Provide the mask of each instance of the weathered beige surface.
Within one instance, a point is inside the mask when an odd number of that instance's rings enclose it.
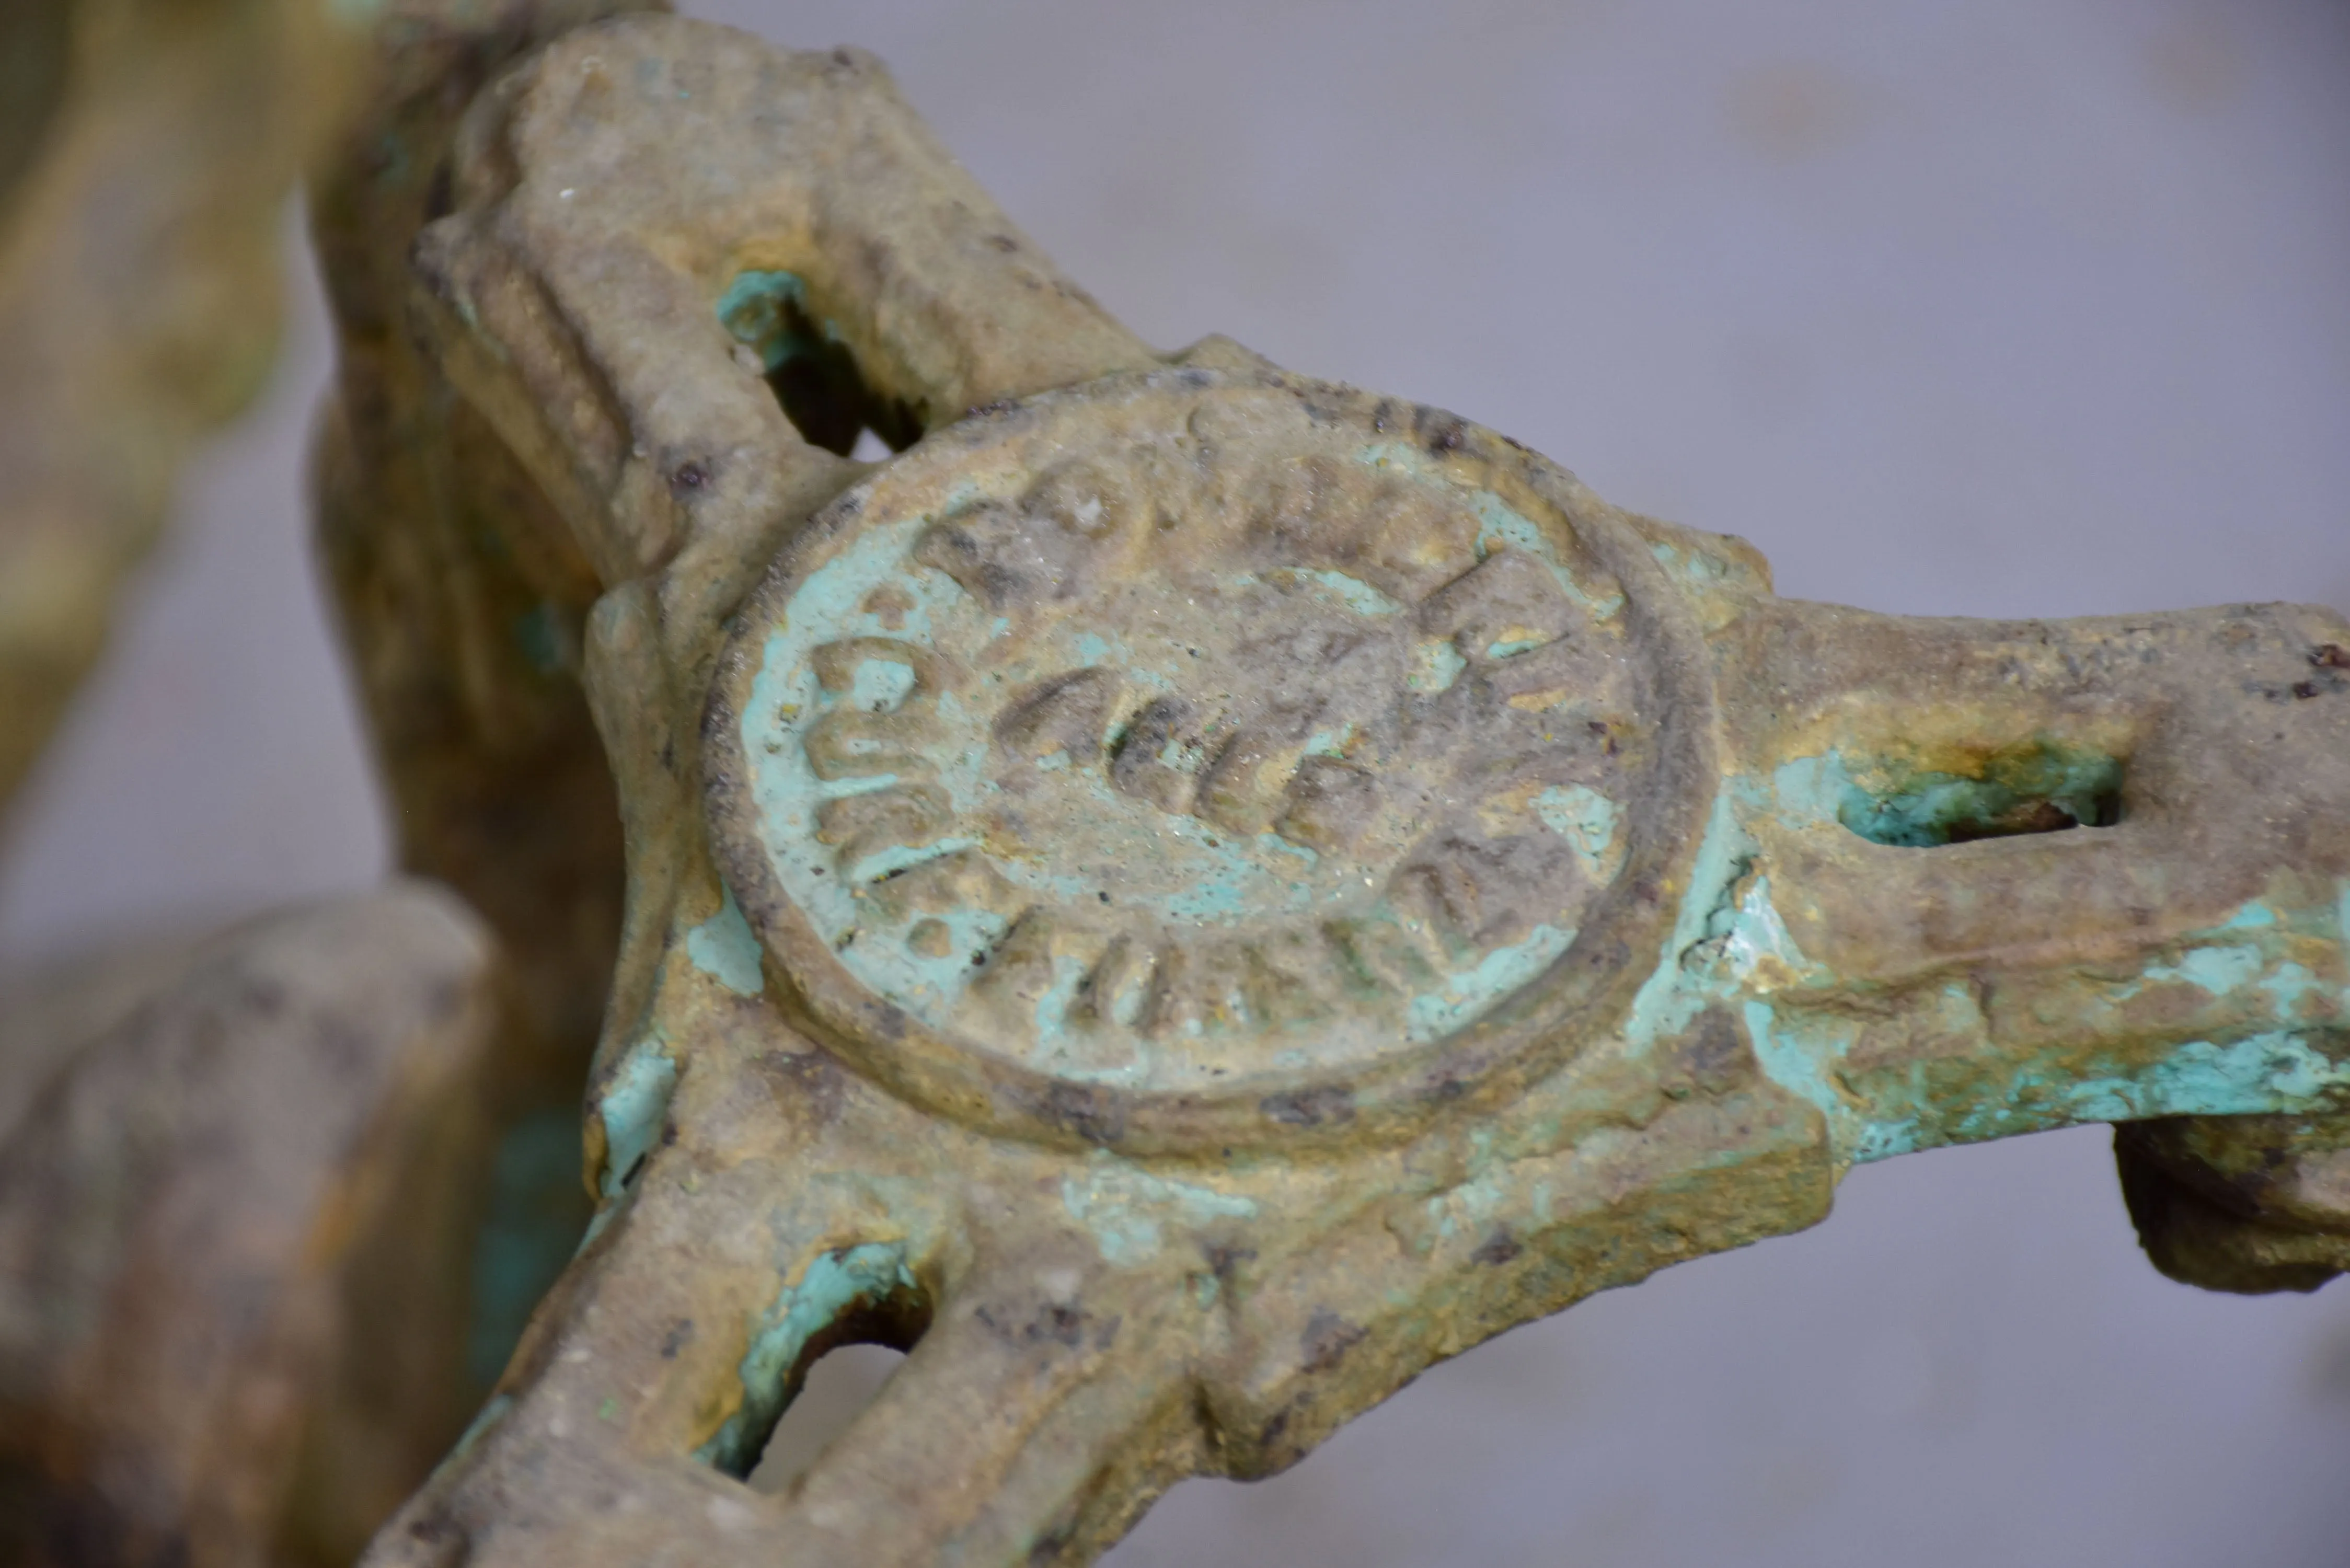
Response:
[[[385,484],[484,499],[484,527],[432,557],[450,601],[510,573],[572,628],[623,818],[629,893],[588,1123],[601,1227],[541,1315],[475,1434],[378,1542],[372,1562],[1084,1562],[1182,1475],[1275,1470],[1438,1357],[1663,1264],[1813,1223],[1853,1161],[2074,1122],[2210,1112],[2337,1116],[2345,1093],[2344,893],[2350,881],[2350,628],[2324,611],[2267,607],[2083,623],[1915,622],[1776,599],[1748,547],[1616,512],[1543,458],[1436,410],[1287,375],[1219,340],[1162,360],[1050,267],[918,126],[868,57],[791,55],[722,29],[636,18],[570,34],[484,94],[457,135],[446,216],[416,237],[417,320],[460,402],[423,374],[343,409]],[[739,1484],[809,1361],[842,1338],[912,1347],[873,1407],[780,1497]],[[388,747],[429,835],[432,771],[521,790],[529,761]],[[416,209],[354,202],[329,254],[405,254]],[[346,266],[347,318],[392,318],[388,278]],[[860,425],[917,446],[877,471],[838,456]],[[2225,1170],[2233,1155],[2181,1127],[2166,1171]],[[2274,1212],[2322,1238],[2329,1211],[2281,1180]]]
[[[117,592],[160,528],[178,470],[194,441],[240,410],[262,384],[275,354],[278,319],[277,260],[283,207],[305,162],[351,101],[362,36],[323,0],[12,0],[0,20],[0,804],[13,793],[103,643]]]
[[[2115,1135],[2124,1194],[2147,1254],[2166,1275],[2205,1288],[2250,1293],[2314,1290],[2350,1270],[2350,1129],[2339,1116],[2169,1117],[2118,1127]]]
[[[463,1426],[471,1393],[463,1359],[491,1127],[483,1107],[506,1008],[488,940],[474,918],[444,893],[408,885],[370,897],[289,911],[212,939],[87,967],[68,984],[5,996],[8,1099],[22,1108],[0,1140],[0,1560],[26,1565],[345,1562]]]
[[[503,0],[492,5],[398,0],[381,8],[368,102],[311,191],[313,223],[339,333],[336,392],[320,422],[317,463],[320,548],[391,798],[402,867],[452,886],[490,920],[518,974],[525,1035],[507,1051],[504,1094],[515,1107],[574,1103],[602,1012],[620,918],[620,843],[610,777],[578,687],[579,623],[599,588],[592,568],[553,518],[535,484],[419,351],[405,307],[407,248],[389,236],[412,234],[452,201],[449,147],[456,110],[526,49],[598,16],[643,7],[635,0]]]

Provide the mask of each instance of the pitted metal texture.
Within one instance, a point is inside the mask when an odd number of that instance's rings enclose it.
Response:
[[[1854,1162],[2095,1119],[2191,1130],[2230,1116],[2316,1173],[2350,1098],[2350,627],[2324,610],[2268,606],[2082,622],[1917,621],[1778,598],[1748,545],[1612,509],[1545,459],[1441,410],[1288,374],[1224,339],[1155,354],[1046,262],[922,129],[869,57],[781,51],[723,28],[642,16],[567,33],[448,119],[408,122],[429,176],[336,183],[338,254],[413,256],[413,274],[347,280],[347,363],[325,482],[347,560],[402,563],[343,577],[382,714],[523,691],[504,613],[522,604],[550,666],[578,673],[619,798],[629,894],[586,1119],[598,1222],[465,1444],[376,1543],[373,1563],[1087,1562],[1180,1478],[1277,1470],[1439,1358],[1659,1266],[1815,1223]],[[2225,1138],[2149,1138],[2132,1175],[2140,1217],[2180,1216],[2168,1265],[2293,1284],[2346,1260],[2312,1180],[2267,1182],[2292,1243],[2227,1250],[2190,1184],[2248,1158]],[[868,1411],[780,1493],[745,1484],[813,1360],[852,1339],[910,1351]],[[494,800],[602,782],[548,719],[529,736],[391,755],[427,849],[450,780]],[[491,889],[553,885],[544,839],[504,877],[465,864]],[[877,466],[847,456],[861,429],[901,450]]]
[[[1454,1085],[1479,1058],[1577,1038],[1606,993],[1574,947],[1655,942],[1656,906],[1617,894],[1632,865],[1651,877],[1702,816],[1704,695],[1683,618],[1646,606],[1677,593],[1635,530],[1550,464],[1446,416],[1290,377],[1192,369],[1158,371],[1039,398],[945,432],[847,492],[812,521],[738,616],[708,729],[717,848],[767,948],[837,1044],[888,1078],[950,1085],[944,1102],[1049,1106],[1080,1092],[1121,1147],[1180,1137],[1259,1138]]]

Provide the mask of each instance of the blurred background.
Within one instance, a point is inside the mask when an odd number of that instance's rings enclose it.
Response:
[[[872,47],[951,147],[1036,240],[1142,335],[1167,348],[1224,331],[1291,368],[1444,405],[1539,448],[1622,505],[1754,541],[1788,594],[1924,615],[2063,616],[2279,599],[2350,603],[2350,10],[2334,0],[1456,0],[1446,5],[1206,0],[1153,7],[1020,0],[695,0],[682,8],[799,46]],[[1281,1479],[1179,1487],[1111,1560],[1121,1568],[1175,1565],[2089,1564],[2338,1568],[2350,1562],[2350,1285],[2293,1299],[2209,1296],[2163,1280],[2139,1257],[2098,1128],[1861,1168],[1817,1231],[1680,1268],[1442,1366]],[[328,340],[304,261],[285,354],[266,400],[197,463],[105,660],[0,840],[0,974],[127,932],[377,882],[388,837],[307,549],[301,471]]]

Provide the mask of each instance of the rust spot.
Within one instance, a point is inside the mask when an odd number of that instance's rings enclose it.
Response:
[[[845,1086],[841,1069],[821,1052],[812,1051],[801,1054],[779,1051],[764,1054],[751,1064],[766,1083],[771,1096],[782,1108],[805,1105],[818,1121],[829,1122],[837,1116]]]
[[[1205,1246],[1204,1254],[1212,1274],[1221,1284],[1229,1285],[1241,1266],[1256,1259],[1256,1250],[1221,1243],[1211,1243]]]
[[[1322,1373],[1336,1366],[1348,1351],[1365,1338],[1367,1331],[1326,1308],[1317,1308],[1311,1315],[1301,1337],[1304,1370],[1309,1373]]]
[[[1724,1009],[1712,1008],[1704,1014],[1682,1047],[1678,1064],[1691,1084],[1707,1094],[1718,1096],[1740,1086],[1752,1076],[1755,1064],[1743,1033]]]
[[[2053,800],[2031,800],[1979,823],[1954,826],[1950,832],[1950,843],[1959,844],[1989,838],[2053,833],[2081,826],[2073,814]]]
[[[1523,1254],[1524,1249],[1505,1227],[1497,1227],[1471,1254],[1471,1261],[1482,1266],[1496,1267],[1507,1264]]]
[[[2350,670],[2350,650],[2337,644],[2328,643],[2316,647],[2309,656],[2309,662],[2315,668],[2334,670]]]
[[[1415,1091],[1417,1097],[1428,1102],[1442,1105],[1462,1098],[1468,1092],[1469,1086],[1463,1080],[1464,1072],[1473,1075],[1473,1070],[1456,1061],[1434,1069],[1423,1079]]]
[[[973,1316],[978,1322],[1009,1343],[1034,1345],[1049,1344],[1073,1349],[1084,1345],[1094,1319],[1079,1303],[1047,1302],[1023,1321],[1009,1321],[999,1317],[984,1304],[974,1309]],[[1114,1318],[1100,1325],[1096,1336],[1097,1347],[1105,1347],[1114,1336],[1122,1319]]]
[[[1283,1126],[1311,1127],[1352,1122],[1356,1114],[1352,1092],[1343,1085],[1326,1085],[1267,1097],[1260,1103],[1265,1116]]]
[[[1090,1144],[1106,1145],[1118,1141],[1125,1133],[1125,1105],[1115,1094],[1090,1085],[1063,1082],[1051,1085],[1035,1104],[1037,1114]]]
[[[1456,415],[1425,405],[1415,408],[1414,428],[1430,452],[1440,455],[1461,450],[1466,443],[1466,423]]]
[[[446,1513],[436,1510],[424,1513],[411,1521],[407,1527],[407,1532],[411,1539],[429,1544],[436,1544],[450,1539],[454,1535],[454,1527]]]
[[[1062,1521],[1038,1538],[1031,1549],[1027,1560],[1030,1568],[1046,1568],[1064,1560],[1064,1555],[1076,1539],[1078,1521],[1072,1519]]]
[[[868,613],[874,615],[885,629],[895,631],[903,629],[908,613],[914,607],[914,602],[909,593],[892,585],[884,585],[868,593],[859,607]]]

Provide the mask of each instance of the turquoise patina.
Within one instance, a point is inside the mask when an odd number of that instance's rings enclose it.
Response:
[[[748,270],[735,276],[716,306],[719,320],[733,338],[755,353],[766,372],[775,372],[792,360],[816,351],[821,342],[806,326],[806,295],[805,281],[794,272],[777,270]]]
[[[472,1307],[466,1346],[467,1369],[476,1386],[488,1388],[503,1371],[536,1305],[573,1255],[588,1216],[579,1177],[580,1137],[577,1113],[566,1107],[549,1107],[528,1114],[508,1128],[499,1144],[491,1166],[486,1217],[476,1239],[473,1259]]]
[[[1024,915],[1113,933],[1092,943],[1058,936],[1019,1005],[1027,1061],[1064,1076],[1144,1087],[1236,1070],[1234,1063],[1192,1053],[1208,1023],[1194,1016],[1160,1039],[1135,1028],[1145,989],[1128,985],[1073,1026],[1121,929],[1149,928],[1148,943],[1215,941],[1274,922],[1310,932],[1336,919],[1411,940],[1424,981],[1391,1012],[1401,1043],[1428,1043],[1465,1026],[1541,976],[1575,940],[1572,920],[1534,919],[1499,940],[1445,948],[1411,936],[1423,917],[1390,898],[1391,865],[1325,853],[1299,836],[1163,806],[1118,785],[1100,759],[1127,746],[1134,715],[1222,682],[1261,679],[1232,659],[1250,623],[1325,625],[1335,648],[1391,639],[1402,650],[1391,701],[1433,704],[1471,701],[1455,684],[1474,659],[1495,665],[1544,647],[1555,633],[1486,637],[1463,650],[1460,636],[1419,630],[1407,605],[1362,577],[1327,566],[1235,566],[1159,592],[1187,618],[1179,622],[1138,587],[1123,616],[1038,621],[1005,616],[924,556],[924,540],[966,518],[990,519],[1003,504],[972,485],[921,515],[872,520],[800,582],[766,632],[740,726],[764,849],[785,892],[841,963],[874,992],[939,1030],[972,1026],[972,996]],[[1529,788],[1508,810],[1570,847],[1588,887],[1605,887],[1624,864],[1620,806],[1589,784]],[[1575,608],[1604,618],[1621,609],[1622,595],[1587,593],[1542,528],[1488,492],[1473,494],[1475,564],[1508,552],[1540,566]],[[1045,684],[1070,691],[1095,680],[1121,695],[1080,734],[1035,755],[1005,750],[1006,705]],[[1325,722],[1292,744],[1281,766],[1360,766],[1366,723]],[[1152,757],[1169,775],[1196,776],[1235,737],[1211,716],[1197,735],[1170,731]],[[1320,1053],[1376,1050],[1377,1025],[1275,1041],[1267,1065],[1309,1066]],[[1040,816],[1072,825],[1050,846],[1006,848],[1007,823]],[[923,831],[863,837],[834,825],[860,812],[875,819],[925,819]],[[943,900],[900,898],[913,873],[954,877],[963,894]],[[1364,461],[1408,475],[1418,461],[1374,448]]]
[[[1835,750],[1783,763],[1773,782],[1781,810],[1790,817],[1836,822],[1872,843],[1901,847],[1931,847],[1979,838],[2028,834],[2071,826],[2104,826],[2117,819],[2124,769],[2117,758],[2043,738],[1987,753],[1970,774],[1923,768],[1899,759],[1854,758]]]
[[[811,1341],[837,1325],[850,1312],[917,1287],[902,1242],[870,1242],[821,1254],[812,1261],[797,1282],[787,1285],[750,1326],[749,1345],[740,1365],[741,1403],[693,1457],[733,1476],[748,1475],[789,1401]]]
[[[1136,1267],[1158,1256],[1169,1228],[1185,1234],[1212,1220],[1255,1219],[1259,1206],[1251,1199],[1170,1179],[1105,1151],[1097,1150],[1081,1171],[1066,1176],[1060,1188],[1063,1209],[1092,1236],[1105,1261],[1120,1267]]]
[[[1814,831],[1904,822],[1903,836],[1874,840],[1912,846],[1950,841],[1942,830],[1981,808],[1985,796],[1932,783],[1883,797],[1863,789],[1842,757],[1833,753],[1787,761],[1766,778],[1733,777],[1721,793],[1663,958],[1636,998],[1626,1033],[1636,1051],[1684,1033],[1709,1006],[1735,1007],[1765,1073],[1823,1111],[1839,1163],[1859,1163],[1932,1147],[2094,1121],[2330,1111],[2350,1103],[2350,1066],[2326,1049],[2323,1034],[2350,1011],[2350,988],[2325,982],[2290,955],[2296,939],[2333,945],[2350,938],[2350,887],[2335,912],[2289,921],[2262,901],[2250,901],[2217,927],[2181,938],[2174,956],[2106,986],[2098,1000],[2119,1010],[2150,986],[2189,985],[2216,1000],[2249,1003],[2244,1033],[2182,1043],[2148,1060],[2117,1048],[2105,1069],[2070,1055],[2043,1064],[2002,1054],[1973,990],[1959,981],[1924,988],[1906,1001],[1950,1036],[1981,1038],[1985,1061],[2001,1064],[1961,1096],[1917,1079],[1891,1096],[1856,1094],[1845,1065],[1868,1012],[1852,1007],[1853,995],[1890,992],[1839,975],[1802,952],[1774,905],[1755,829],[1760,823]],[[2002,812],[2025,791],[2083,801],[2119,782],[2107,759],[2037,745],[2026,765],[1986,787]]]
[[[687,932],[686,949],[689,961],[700,971],[736,995],[757,996],[764,985],[759,945],[730,888],[724,890],[720,913]]]
[[[657,1144],[679,1070],[665,1041],[656,1036],[639,1042],[622,1056],[593,1106],[601,1124],[608,1149],[600,1184],[607,1200],[620,1197],[639,1163]],[[608,1207],[598,1215],[597,1224],[605,1222],[612,1211]]]

